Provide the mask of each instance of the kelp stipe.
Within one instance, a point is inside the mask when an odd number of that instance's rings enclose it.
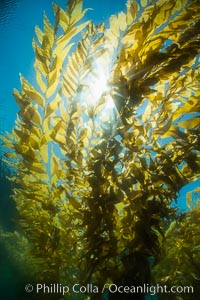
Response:
[[[189,182],[196,179],[199,174],[199,92],[198,88],[199,80],[199,6],[197,1],[127,1],[127,12],[111,16],[109,28],[105,29],[103,24],[96,26],[91,22],[81,22],[86,11],[82,11],[82,1],[68,1],[66,12],[54,3],[55,25],[51,25],[47,17],[44,17],[44,31],[36,27],[37,41],[34,39],[36,83],[35,88],[21,75],[22,92],[14,91],[15,98],[20,108],[12,134],[2,137],[4,144],[9,150],[5,155],[7,163],[16,167],[16,174],[9,179],[18,185],[13,191],[13,197],[21,217],[19,231],[4,235],[16,239],[18,247],[15,251],[24,252],[36,281],[67,283],[71,286],[76,283],[85,284],[94,283],[101,290],[105,283],[115,283],[121,285],[140,285],[151,281],[149,258],[154,258],[158,261],[164,238],[164,230],[175,215],[175,209],[170,208],[171,201],[177,199],[180,188]],[[87,293],[88,299],[101,299],[101,293]],[[67,293],[66,298],[73,299],[74,294]],[[79,294],[79,299],[85,299],[86,294]],[[110,299],[118,296],[110,294]],[[145,295],[137,295],[141,300]],[[100,91],[97,83],[103,87]],[[124,299],[130,295],[123,294]]]

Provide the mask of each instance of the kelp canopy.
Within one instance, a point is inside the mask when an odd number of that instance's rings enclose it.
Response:
[[[53,26],[44,15],[44,29],[35,28],[36,36],[33,41],[36,80],[32,85],[21,75],[22,92],[14,90],[14,96],[20,109],[12,133],[1,137],[6,148],[5,161],[14,169],[10,180],[13,184],[13,198],[20,215],[19,228],[13,233],[4,234],[8,239],[8,247],[26,270],[30,270],[36,281],[68,283],[68,285],[93,283],[100,287],[113,282],[121,285],[140,284],[151,282],[149,264],[149,258],[159,259],[166,226],[174,217],[175,209],[170,208],[170,204],[178,197],[179,190],[187,183],[196,180],[199,174],[200,123],[199,106],[199,44],[200,12],[199,1],[180,0],[156,1],[127,1],[126,11],[110,17],[109,29],[102,24],[96,26],[90,21],[85,21],[84,17],[87,10],[82,10],[82,0],[69,0],[65,10],[53,3],[55,19]],[[87,294],[88,299],[102,299],[100,294]],[[85,294],[78,294],[79,298],[87,299]],[[67,294],[67,299],[73,299],[74,295]]]

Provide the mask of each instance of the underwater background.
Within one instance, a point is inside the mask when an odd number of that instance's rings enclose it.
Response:
[[[43,25],[44,10],[49,19],[50,23],[54,25],[54,16],[52,6],[52,2],[48,0],[41,1],[11,0],[0,0],[0,55],[1,59],[0,86],[0,134],[6,137],[6,131],[10,133],[15,125],[16,115],[20,110],[13,96],[13,88],[21,90],[20,73],[30,82],[34,85],[36,84],[34,65],[35,54],[32,45],[32,39],[35,34],[33,29],[37,24],[41,29]],[[1,240],[0,245],[0,294],[5,299],[11,300],[35,299],[33,294],[33,296],[24,293],[24,286],[27,282],[23,270],[21,273],[18,265],[12,258],[4,241],[5,240]],[[20,217],[19,209],[16,209],[16,205],[11,197],[14,189],[19,187],[14,181],[9,181],[8,178],[13,176],[10,168],[3,160],[3,156],[6,151],[3,145],[0,145],[1,170],[0,177],[0,226],[4,232],[11,232],[19,227],[17,224]],[[96,25],[103,22],[109,27],[109,19],[112,14],[117,14],[121,11],[126,12],[126,0],[115,0],[99,1],[85,0],[83,3],[83,8],[93,8],[88,10],[81,23],[91,19]],[[199,196],[199,190],[195,190],[200,186],[200,179],[196,178],[182,187],[181,187],[175,200],[170,203],[171,208],[175,207],[179,210],[177,214],[181,219],[190,209],[193,200],[195,206]],[[66,8],[66,1],[62,0],[54,2],[61,7]],[[147,295],[145,299],[160,299],[160,297]],[[47,294],[41,299],[51,299]],[[190,200],[187,204],[188,192],[190,196]],[[116,296],[114,299],[125,299]],[[106,294],[103,299],[109,299]],[[187,299],[183,297],[173,299]],[[144,107],[142,111],[143,114],[146,108]],[[86,295],[84,299],[90,299]],[[75,297],[72,299],[79,299],[79,297]],[[177,235],[180,233],[177,228]],[[180,1],[180,6],[184,2]],[[150,4],[151,0],[146,2]],[[190,201],[190,207],[187,206]]]

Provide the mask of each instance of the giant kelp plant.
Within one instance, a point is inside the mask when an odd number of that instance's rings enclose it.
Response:
[[[21,75],[22,92],[14,90],[14,95],[20,109],[12,133],[2,137],[6,150],[5,161],[12,167],[13,173],[9,180],[13,183],[13,198],[20,215],[17,230],[12,233],[4,233],[8,249],[19,262],[25,273],[28,269],[36,281],[66,283],[70,286],[76,283],[84,285],[91,283],[98,286],[99,290],[106,284],[114,283],[122,285],[140,285],[151,281],[150,260],[158,261],[163,243],[165,229],[175,216],[175,209],[170,207],[171,202],[176,200],[180,189],[189,182],[195,180],[199,174],[200,123],[199,118],[199,47],[200,9],[198,1],[181,0],[127,1],[126,11],[110,17],[109,29],[102,24],[95,26],[92,22],[83,20],[87,10],[82,10],[82,0],[69,0],[65,10],[53,3],[55,25],[51,25],[48,19],[45,15],[43,31],[36,25],[36,37],[33,41],[36,80],[32,85]],[[104,299],[101,293],[78,294],[78,299]],[[106,294],[109,299],[127,299],[130,295]],[[76,298],[73,293],[67,293],[67,300]],[[135,299],[143,299],[144,295],[134,295]],[[51,295],[52,299],[60,299],[58,295]]]

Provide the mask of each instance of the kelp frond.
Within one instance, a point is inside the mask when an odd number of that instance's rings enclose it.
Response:
[[[172,222],[172,223],[166,233],[166,237],[165,246],[163,249],[163,253],[160,262],[154,267],[153,271],[154,279],[156,282],[169,287],[172,286],[193,286],[193,293],[188,294],[184,294],[184,299],[194,299],[198,296],[199,292],[200,270],[200,240],[198,230],[199,229],[200,215],[199,203],[196,200],[196,205],[188,212],[179,217],[176,221]],[[159,299],[170,299],[169,295],[160,295]],[[198,187],[195,192],[199,192]],[[171,266],[169,270],[169,265]]]

